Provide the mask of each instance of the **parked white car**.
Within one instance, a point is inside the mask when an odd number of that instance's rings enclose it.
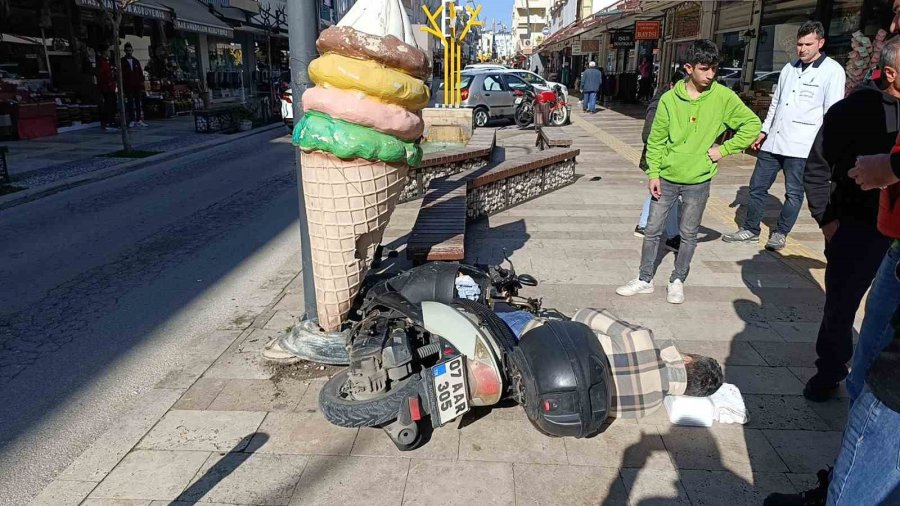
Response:
[[[286,128],[290,133],[293,128],[293,115],[292,92],[290,86],[287,90],[283,91],[280,98],[281,106],[281,115]]]
[[[558,85],[562,88],[566,103],[569,103],[569,93],[567,87],[560,83],[548,81],[537,74],[531,71],[519,69],[505,69],[504,72],[513,74],[540,90],[547,90],[552,91],[554,86]]]

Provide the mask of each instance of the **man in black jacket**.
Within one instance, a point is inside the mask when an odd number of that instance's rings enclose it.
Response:
[[[852,336],[854,319],[862,298],[871,283],[890,242],[877,231],[878,191],[863,191],[848,174],[859,156],[889,152],[900,129],[900,92],[893,84],[894,74],[881,83],[874,83],[856,90],[829,110],[808,157],[804,179],[809,209],[822,230],[826,242],[825,305],[816,345],[818,358],[816,362],[817,372],[806,384],[803,395],[811,401],[822,402],[834,396],[838,385],[848,374],[846,363],[851,359],[853,349]],[[881,56],[881,66],[900,66],[900,41],[893,39],[886,43]]]

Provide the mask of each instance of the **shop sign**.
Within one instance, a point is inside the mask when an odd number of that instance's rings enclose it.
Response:
[[[611,37],[612,41],[612,44],[615,49],[632,49],[635,44],[635,36],[634,32],[628,31],[621,31],[619,32],[614,32]]]
[[[127,6],[125,11],[129,14],[144,18],[166,21],[171,19],[170,13],[166,10],[138,3],[132,3]],[[103,3],[109,9],[115,9],[116,0],[77,0],[76,2],[79,7],[83,7],[97,9],[103,9]]]
[[[576,38],[572,41],[571,45],[572,49],[572,53],[570,53],[574,56],[578,56],[582,54],[582,50],[580,38]]]
[[[698,5],[690,8],[684,9],[676,12],[675,17],[675,21],[674,38],[679,39],[693,37],[698,37],[700,30],[701,11]]]
[[[207,25],[187,20],[176,19],[175,24],[175,28],[178,30],[216,36],[224,38],[233,38],[234,34],[231,28]]]
[[[592,40],[582,40],[581,43],[582,48],[582,53],[587,54],[593,53],[595,54],[599,53],[600,42],[597,38]]]
[[[644,40],[658,40],[661,35],[661,25],[659,21],[636,21],[634,26],[635,34],[635,39],[639,41]]]

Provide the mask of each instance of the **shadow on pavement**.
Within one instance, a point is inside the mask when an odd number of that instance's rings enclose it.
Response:
[[[172,503],[187,502],[199,502],[208,493],[243,464],[260,448],[269,440],[269,434],[256,432],[243,437],[237,445],[225,454],[196,481],[178,496]]]

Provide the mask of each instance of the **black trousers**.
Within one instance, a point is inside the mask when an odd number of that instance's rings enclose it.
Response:
[[[838,383],[848,376],[847,363],[851,360],[853,351],[853,324],[863,296],[870,286],[891,241],[879,233],[872,224],[847,219],[841,221],[837,231],[825,249],[827,264],[825,272],[825,306],[816,344],[818,378],[824,383]]]
[[[115,119],[117,107],[117,94],[114,92],[104,92],[102,95],[102,103],[100,109],[100,118],[101,126],[115,126]]]

